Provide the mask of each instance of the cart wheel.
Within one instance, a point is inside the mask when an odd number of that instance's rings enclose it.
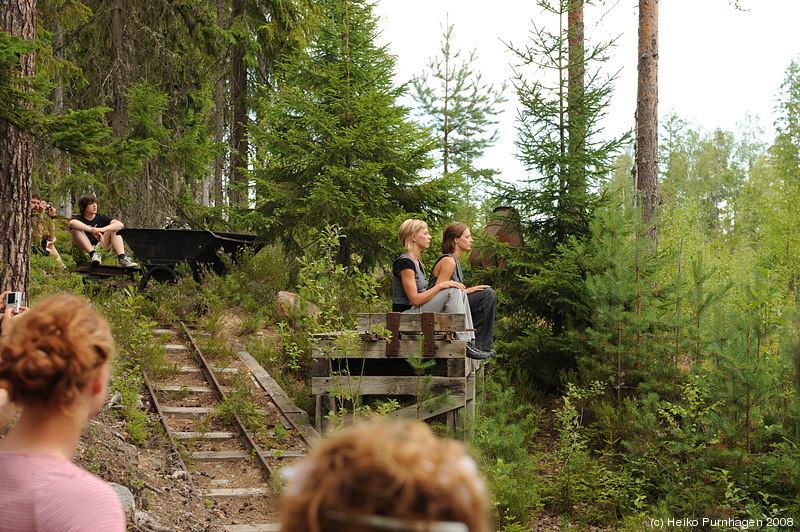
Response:
[[[156,266],[152,267],[149,267],[140,282],[139,289],[143,291],[147,284],[147,283],[151,278],[158,282],[175,282],[179,277],[177,273],[174,269],[168,266]]]

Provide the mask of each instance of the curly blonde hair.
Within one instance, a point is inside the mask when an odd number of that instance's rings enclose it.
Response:
[[[488,530],[488,495],[475,465],[459,441],[438,439],[424,423],[376,420],[358,424],[335,435],[304,461],[295,466],[283,498],[283,531],[300,532],[366,532],[386,530],[435,530],[435,523],[455,525],[470,532],[484,532]],[[380,526],[389,520],[391,526]]]
[[[66,409],[96,374],[98,370],[111,356],[114,347],[109,325],[85,300],[71,295],[57,295],[46,298],[21,315],[0,348],[0,378],[8,392],[10,400],[23,406],[27,404],[41,404]]]

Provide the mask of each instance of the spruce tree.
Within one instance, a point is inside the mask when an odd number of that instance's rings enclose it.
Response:
[[[328,225],[339,225],[345,236],[339,251],[339,260],[344,265],[355,263],[370,266],[388,258],[397,248],[396,227],[409,212],[434,217],[452,207],[455,189],[447,178],[425,179],[419,174],[433,165],[429,153],[434,147],[434,141],[426,131],[409,119],[409,110],[397,102],[405,90],[393,85],[392,78],[396,60],[385,48],[376,45],[377,23],[370,4],[362,1],[325,0],[322,4],[322,15],[317,35],[307,50],[281,64],[284,77],[276,94],[262,90],[258,124],[251,129],[253,141],[264,154],[253,172],[258,200],[257,208],[267,237],[281,240],[288,252],[301,249],[313,234]]]
[[[627,139],[627,135],[614,139],[601,139],[598,134],[612,88],[613,77],[603,77],[595,67],[604,59],[608,45],[590,46],[574,41],[581,28],[571,28],[567,23],[570,9],[582,9],[582,2],[539,0],[538,4],[555,30],[534,25],[529,43],[523,47],[510,46],[518,62],[513,82],[521,104],[518,119],[518,157],[526,166],[530,176],[515,182],[495,182],[498,203],[515,207],[520,215],[519,229],[526,243],[526,247],[507,255],[507,273],[504,289],[519,322],[514,332],[521,365],[537,368],[535,378],[544,374],[540,369],[546,364],[550,386],[558,382],[558,371],[574,364],[578,348],[565,332],[586,329],[592,312],[583,282],[585,274],[570,257],[569,248],[589,236],[594,211],[600,199],[599,186],[611,173],[614,157]],[[581,84],[576,81],[575,75],[586,76]]]

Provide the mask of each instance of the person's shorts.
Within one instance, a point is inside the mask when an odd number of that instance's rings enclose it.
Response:
[[[32,254],[37,255],[43,256],[47,256],[47,250],[46,252],[47,243],[47,239],[42,239],[41,242],[32,245]]]

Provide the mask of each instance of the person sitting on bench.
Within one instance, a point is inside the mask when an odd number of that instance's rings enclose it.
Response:
[[[97,213],[97,199],[91,192],[81,196],[78,201],[80,214],[74,215],[70,221],[70,225],[73,244],[89,254],[92,264],[101,264],[102,260],[100,253],[95,249],[95,245],[99,243],[106,250],[113,249],[118,258],[116,265],[120,267],[133,268],[139,266],[127,257],[124,250],[124,243],[122,237],[116,233],[125,227],[123,223],[107,215]]]
[[[432,269],[432,273],[428,285],[428,289],[451,280],[460,283],[465,282],[459,259],[462,254],[470,250],[473,242],[468,226],[460,222],[453,222],[444,230],[442,245],[442,254],[437,260]],[[476,330],[476,345],[480,350],[489,352],[494,355],[493,343],[494,339],[494,325],[497,301],[497,293],[488,285],[476,285],[466,289],[473,324]]]
[[[419,313],[428,312],[459,313],[465,315],[466,332],[456,332],[456,338],[467,341],[466,350],[467,357],[484,361],[492,356],[491,352],[478,349],[474,344],[473,326],[468,298],[463,283],[448,279],[427,289],[427,277],[419,257],[422,251],[429,247],[431,239],[427,224],[423,220],[408,219],[399,227],[399,237],[407,251],[402,254],[393,263],[392,272],[394,276],[392,306],[393,312]]]

